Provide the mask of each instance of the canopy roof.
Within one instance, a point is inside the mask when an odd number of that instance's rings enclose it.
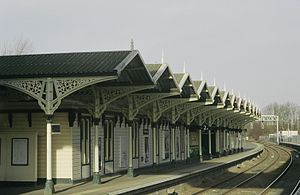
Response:
[[[182,89],[182,93],[181,96],[184,97],[191,97],[191,96],[199,98],[197,97],[199,97],[195,88],[193,84],[193,82],[188,73],[174,73],[175,79],[178,84],[178,86]]]
[[[160,88],[159,90],[162,92],[176,92],[180,93],[181,92],[181,88],[178,85],[178,84],[174,78],[174,75],[171,70],[167,64],[146,64],[146,67],[151,75],[153,80],[156,85],[155,88]]]
[[[210,101],[212,104],[212,100],[209,92],[208,87],[206,82],[201,80],[197,80],[199,81],[193,81],[193,84],[199,97],[200,97],[200,102],[205,102],[209,103]]]
[[[113,88],[127,90],[117,97],[119,102],[115,101],[116,108],[120,105],[127,106],[129,100],[126,94],[135,94],[134,99],[139,95],[144,95],[148,93],[161,93],[157,96],[151,94],[155,102],[157,97],[161,98],[174,98],[173,104],[169,104],[176,106],[182,103],[177,98],[185,98],[190,102],[194,101],[203,102],[207,105],[211,105],[223,108],[231,109],[234,107],[236,111],[251,112],[260,113],[260,109],[254,108],[251,103],[236,97],[225,91],[221,91],[215,86],[210,86],[204,81],[193,81],[188,73],[179,73],[173,74],[168,64],[145,64],[138,50],[124,50],[120,51],[108,51],[86,52],[41,54],[10,56],[0,56],[0,80],[4,86],[5,82],[15,81],[30,81],[34,79],[40,79],[42,83],[47,78],[55,80],[86,79],[81,77],[95,78],[98,79],[103,76],[103,80],[92,83],[88,81],[85,87],[91,85],[95,88],[103,90],[109,90]],[[87,93],[91,89],[85,88],[86,92],[82,87],[70,92],[75,96]],[[183,107],[183,109],[189,109],[189,107]],[[70,102],[74,100],[70,97]]]
[[[12,78],[35,77],[55,77],[70,76],[68,75],[77,76],[112,75],[117,75],[132,58],[130,56],[134,56],[138,54],[138,51],[130,51],[126,50],[124,51],[110,51],[90,52],[60,53],[44,54],[22,55],[0,56],[0,70],[1,68],[0,77],[3,78]]]

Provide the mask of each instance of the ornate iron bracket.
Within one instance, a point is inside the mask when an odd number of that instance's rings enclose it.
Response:
[[[166,113],[166,117],[170,119],[171,120],[173,124],[177,122],[183,114],[190,110],[194,108],[200,107],[202,105],[198,102],[193,102],[189,103],[186,103],[177,105],[173,107]]]
[[[170,109],[175,106],[188,102],[190,100],[187,98],[172,98],[168,99],[161,99],[154,102],[153,103],[152,111],[148,112],[148,117],[152,119],[152,121],[157,122],[164,112]]]
[[[89,77],[67,78],[49,78],[27,79],[10,79],[0,80],[0,84],[17,90],[26,94],[32,97],[37,100],[39,105],[44,112],[48,115],[53,115],[54,111],[58,108],[61,103],[62,99],[75,92],[85,87],[101,82],[118,78],[114,76],[104,76],[102,77]]]
[[[106,109],[108,105],[114,101],[123,97],[127,96],[132,93],[143,90],[153,88],[152,84],[148,86],[147,85],[145,86],[128,86],[108,87],[92,87],[92,89],[94,96],[95,100],[93,104],[89,104],[89,110],[91,114],[92,114],[96,117],[100,117]],[[129,102],[133,99],[129,98]]]
[[[127,112],[126,109],[123,113],[127,116],[126,117],[134,118],[139,112],[139,110],[148,105],[154,102],[164,98],[176,95],[178,95],[178,93],[149,93],[145,94],[140,93],[136,94],[132,94],[128,95],[128,100],[131,105],[130,106],[130,110],[129,108]]]

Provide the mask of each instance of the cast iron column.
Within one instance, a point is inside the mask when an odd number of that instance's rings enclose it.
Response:
[[[52,178],[52,125],[53,115],[48,115],[46,116],[47,120],[47,129],[46,133],[47,147],[47,154],[46,156],[47,160],[46,164],[47,163],[46,181],[44,190],[44,194],[47,195],[55,193],[54,184]]]
[[[200,126],[199,129],[199,158],[200,164],[203,160],[202,151],[202,131]]]
[[[127,175],[130,177],[134,177],[133,160],[133,139],[132,137],[133,133],[132,124],[133,126],[133,121],[128,121],[128,168]]]
[[[98,143],[99,135],[99,128],[100,118],[94,118],[94,131],[95,129],[94,136],[94,167],[93,182],[97,184],[100,184],[101,182],[101,177],[99,171],[99,141]]]
[[[211,140],[212,142],[211,137],[211,129],[209,129],[208,132],[208,148],[209,150],[208,151],[209,155],[208,153],[209,157],[207,158],[212,159],[212,153],[211,149],[212,145]]]

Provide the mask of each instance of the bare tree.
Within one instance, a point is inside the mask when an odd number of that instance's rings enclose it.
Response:
[[[1,49],[1,55],[21,55],[31,53],[33,52],[33,45],[31,41],[26,39],[19,39],[9,44],[5,42],[5,43],[2,44]]]
[[[263,113],[266,114],[274,114],[279,116],[279,129],[280,131],[291,130],[298,130],[299,134],[300,132],[300,107],[296,104],[291,102],[287,102],[283,104],[275,103],[270,104],[263,108]],[[276,133],[276,123],[270,122],[264,122],[264,128],[262,128],[262,123],[258,121],[254,122],[253,123],[254,128],[248,128],[248,135],[253,138],[257,139],[260,135],[264,135],[266,136],[272,133]]]

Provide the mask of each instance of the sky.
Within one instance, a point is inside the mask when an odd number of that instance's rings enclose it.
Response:
[[[32,43],[34,53],[118,50],[129,49],[131,37],[134,41],[135,48],[139,50],[146,63],[160,63],[163,50],[164,55],[164,61],[170,65],[173,72],[182,72],[184,62],[186,66],[186,72],[190,73],[193,80],[199,80],[203,73],[203,79],[212,85],[215,80],[218,87],[245,97],[261,107],[274,102],[284,103],[288,101],[296,103],[300,102],[300,76],[300,0],[192,0],[186,1],[172,0],[153,0],[149,1],[135,0],[118,1],[114,0],[105,1],[99,0],[80,1],[74,0],[0,0],[0,45],[8,44],[20,39],[28,40]]]

